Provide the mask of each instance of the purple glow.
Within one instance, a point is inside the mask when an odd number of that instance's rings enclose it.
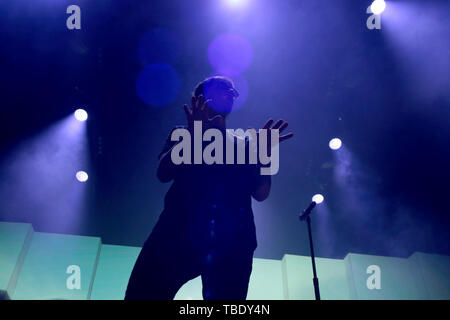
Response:
[[[382,197],[375,186],[380,186],[380,177],[368,167],[362,164],[356,155],[351,153],[344,144],[338,152],[332,152],[336,163],[334,172],[338,193],[334,199],[333,204],[336,208],[341,208],[340,219],[347,229],[359,234],[358,239],[363,239],[369,243],[375,248],[389,252],[391,256],[411,255],[409,251],[397,243],[408,243],[422,244],[426,242],[426,234],[430,234],[430,230],[423,224],[423,220],[417,220],[411,208],[401,205],[390,197]],[[332,249],[332,244],[328,245],[327,242],[320,244],[324,238],[320,238],[319,244]],[[334,242],[340,235],[331,233],[331,238]],[[319,232],[324,235],[326,225]],[[325,220],[317,219],[319,226]],[[319,206],[316,211],[321,210],[323,206]],[[333,232],[333,228],[328,230]]]
[[[86,168],[88,164],[86,128],[86,122],[80,122],[70,115],[37,135],[18,144],[0,163],[0,201],[3,205],[4,216],[7,220],[29,222],[44,232],[78,232],[82,216],[84,201],[85,184],[79,183],[74,177],[74,173],[79,167]]]
[[[415,99],[420,99],[427,102],[434,99],[443,99],[449,102],[450,78],[447,74],[450,69],[450,60],[447,55],[450,50],[450,44],[448,40],[448,18],[445,13],[450,11],[450,2],[428,2],[391,1],[383,13],[382,20],[382,30],[392,48],[391,53],[396,56],[403,83],[408,93]]]
[[[211,65],[217,73],[228,76],[235,76],[240,74],[246,70],[251,64],[253,57],[253,49],[249,42],[244,38],[235,34],[222,34],[214,39],[210,44],[208,48],[208,58]]]
[[[351,184],[353,175],[352,160],[352,156],[350,152],[345,148],[343,146],[339,152],[333,153],[335,156],[335,177],[337,182],[341,187],[347,184]]]
[[[247,0],[221,0],[224,2],[230,7],[241,7],[247,3],[249,1]]]
[[[333,152],[335,164],[334,173],[335,182],[338,187],[340,201],[345,202],[346,206],[354,208],[358,212],[363,212],[364,208],[370,206],[364,202],[369,198],[373,197],[368,190],[367,182],[373,179],[367,168],[363,167],[356,156],[349,151],[344,145],[338,152]],[[366,216],[357,216],[360,221],[369,218]]]

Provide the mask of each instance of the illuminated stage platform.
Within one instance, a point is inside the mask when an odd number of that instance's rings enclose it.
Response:
[[[113,299],[123,299],[129,276],[141,248],[101,244],[101,238],[93,237],[35,232],[30,224],[18,223],[0,222],[0,297],[4,299],[92,299],[96,300]],[[318,274],[322,299],[450,299],[450,256],[421,253],[416,252],[407,259],[349,253],[344,259],[316,258]],[[310,257],[285,254],[282,260],[254,259],[248,295],[248,300],[265,299],[286,299],[291,300],[314,299],[311,264]],[[201,290],[201,280],[199,276],[185,284],[176,295],[176,299],[202,299]]]

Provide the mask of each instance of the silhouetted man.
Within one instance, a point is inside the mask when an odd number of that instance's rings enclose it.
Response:
[[[261,164],[192,164],[174,164],[171,155],[172,150],[179,141],[172,141],[170,134],[159,157],[158,178],[163,183],[174,181],[164,199],[164,209],[158,221],[144,245],[134,267],[128,284],[125,299],[147,299],[166,300],[173,299],[180,287],[188,281],[201,275],[203,288],[202,293],[205,300],[227,299],[246,300],[249,280],[252,269],[253,254],[257,244],[254,220],[251,204],[251,197],[261,202],[269,196],[271,181],[270,175],[260,175]],[[193,137],[194,133],[194,121],[201,121],[203,131],[213,127],[221,131],[225,140],[231,138],[225,128],[225,117],[231,112],[234,100],[239,96],[231,81],[224,77],[210,77],[198,84],[194,91],[191,101],[191,107],[184,105],[188,124],[186,128]],[[278,129],[281,133],[287,126],[287,122],[280,120],[274,124],[270,119],[263,129]],[[280,142],[289,138],[294,134],[290,133],[279,137]],[[248,140],[246,146],[248,156]]]

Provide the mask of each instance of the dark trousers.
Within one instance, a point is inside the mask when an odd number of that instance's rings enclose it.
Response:
[[[142,248],[130,277],[125,297],[126,300],[136,299],[145,300],[172,300],[178,291],[186,282],[201,275],[202,283],[202,292],[204,300],[246,300],[252,265],[254,248],[250,249],[243,247],[243,242],[236,238],[236,234],[224,233],[217,226],[217,222],[206,219],[202,222],[196,221],[196,226],[192,228],[187,227],[186,222],[167,217],[163,213],[149,237]]]

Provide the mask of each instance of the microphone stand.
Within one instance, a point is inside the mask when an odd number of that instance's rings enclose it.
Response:
[[[320,300],[319,282],[317,277],[315,261],[314,249],[313,244],[311,228],[311,222],[310,215],[312,211],[316,205],[316,202],[313,201],[308,207],[308,208],[304,210],[302,215],[298,218],[302,221],[306,220],[308,229],[309,241],[311,256],[313,272],[313,281],[315,296],[316,300]]]

